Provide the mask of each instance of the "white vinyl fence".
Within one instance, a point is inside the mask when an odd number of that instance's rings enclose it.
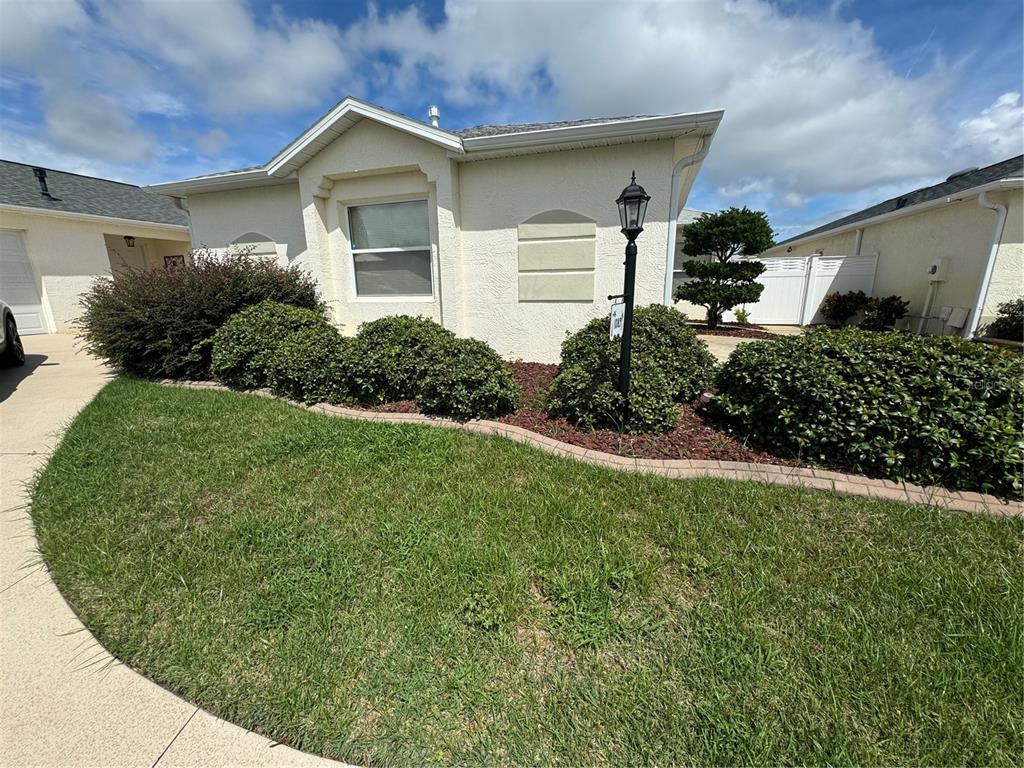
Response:
[[[826,294],[834,292],[862,291],[872,296],[877,254],[858,256],[831,256],[781,257],[760,259],[766,266],[766,271],[757,279],[764,287],[760,300],[756,303],[742,306],[749,314],[750,322],[765,325],[806,325],[824,321],[818,309]],[[733,320],[732,313],[727,313],[726,319]]]

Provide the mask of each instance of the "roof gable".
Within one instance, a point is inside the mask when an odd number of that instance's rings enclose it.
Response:
[[[43,212],[79,214],[185,227],[189,225],[188,214],[178,206],[173,198],[129,184],[44,168],[50,197],[43,196],[34,166],[0,159],[0,205],[6,205],[37,209]]]

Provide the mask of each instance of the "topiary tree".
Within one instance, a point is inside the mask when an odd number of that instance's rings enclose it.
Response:
[[[754,261],[731,262],[732,257],[741,254],[749,257],[774,246],[773,234],[765,212],[733,207],[715,214],[704,214],[695,221],[683,227],[683,253],[692,258],[683,265],[684,273],[693,280],[676,287],[674,298],[703,306],[707,309],[707,324],[710,329],[717,327],[723,312],[739,305],[758,301],[763,288],[755,279],[765,270],[764,264]],[[694,260],[699,256],[712,256],[712,262]]]

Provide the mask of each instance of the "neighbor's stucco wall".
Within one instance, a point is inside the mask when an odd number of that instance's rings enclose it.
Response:
[[[462,221],[462,283],[465,287],[463,334],[489,341],[502,356],[556,363],[566,334],[609,312],[608,295],[622,293],[625,240],[620,231],[615,199],[629,180],[631,171],[636,169],[637,179],[651,195],[644,231],[638,240],[636,306],[663,302],[670,183],[675,149],[672,140],[469,162],[458,165]],[[597,222],[593,297],[587,301],[520,301],[518,294],[518,224],[548,210],[568,210]]]
[[[299,198],[299,187],[297,183],[190,195],[187,200],[191,219],[193,243],[197,247],[204,246],[218,250],[226,248],[240,237],[249,233],[259,233],[276,244],[279,262],[285,265],[295,264],[318,276],[317,265],[308,260],[306,239]]]
[[[958,333],[937,319],[942,306],[972,308],[988,255],[996,217],[994,211],[979,207],[975,195],[865,227],[861,245],[861,255],[878,254],[873,296],[899,295],[910,300],[908,315],[911,328],[915,329],[925,307],[929,288],[926,271],[934,259],[945,256],[948,261],[947,279],[938,285],[925,329],[933,333]],[[1008,204],[1008,215],[988,296],[982,316],[983,325],[994,317],[996,303],[1021,296],[1024,255],[1021,244],[1022,215],[1020,191],[989,193],[990,200]],[[857,235],[850,231],[793,245],[792,251],[779,247],[767,251],[763,256],[807,256],[819,251],[826,256],[853,255]]]
[[[990,200],[1002,203],[1007,206],[1007,216],[987,294],[984,302],[980,325],[987,325],[997,316],[999,304],[1024,297],[1024,190],[1016,190],[1005,193],[989,195]],[[994,218],[995,214],[990,212],[990,216]]]
[[[17,212],[0,211],[0,228],[22,231],[33,275],[50,332],[67,332],[80,314],[79,299],[95,277],[111,274],[111,267],[104,235],[123,241],[123,236],[178,241],[187,249],[189,242],[189,232],[154,228],[142,223],[103,222]]]

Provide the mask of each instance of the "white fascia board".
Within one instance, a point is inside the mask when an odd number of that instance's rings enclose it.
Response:
[[[279,179],[269,177],[264,169],[260,168],[244,171],[235,171],[189,179],[154,184],[143,187],[150,191],[171,196],[183,196],[211,191],[281,183],[293,179]]]
[[[494,135],[467,138],[462,140],[467,154],[476,151],[489,151],[522,148],[576,141],[596,140],[677,132],[682,135],[694,127],[704,128],[702,135],[714,135],[724,113],[721,109],[707,112],[677,114],[643,118],[630,118],[608,122],[556,127]]]
[[[962,190],[953,194],[868,218],[843,225],[839,227],[785,242],[759,255],[767,257],[786,255],[785,249],[798,245],[830,237],[920,212],[975,196],[987,191],[1011,190],[1024,188],[1024,178],[1009,178]]]
[[[179,225],[124,218],[37,208],[36,207],[5,204],[0,204],[0,212],[5,212],[52,217],[66,219],[104,223],[126,227],[134,226],[173,232],[189,233],[188,225]]]
[[[370,119],[438,145],[450,151],[461,153],[463,149],[462,140],[454,134],[351,98],[346,98],[313,126],[284,149],[266,165],[266,174],[275,175],[295,169],[287,167],[297,156],[339,120],[351,114]]]

